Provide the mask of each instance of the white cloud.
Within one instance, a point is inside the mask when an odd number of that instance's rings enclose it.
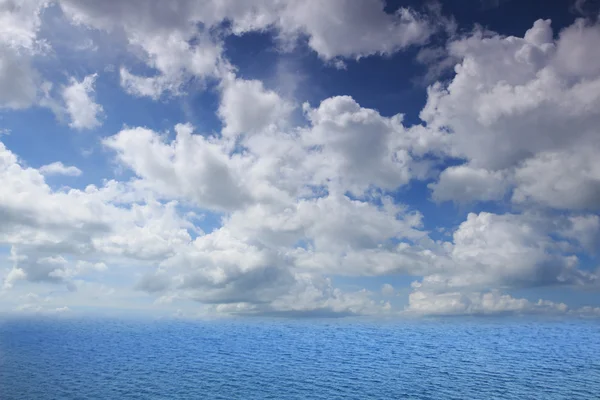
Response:
[[[243,161],[238,157],[230,158],[220,142],[198,135],[192,135],[192,127],[188,125],[176,125],[176,138],[172,143],[168,143],[157,133],[144,128],[125,129],[118,134],[104,140],[104,144],[117,152],[119,160],[134,171],[142,179],[139,183],[168,198],[176,198],[183,197],[195,202],[200,207],[221,210],[235,209],[247,203],[250,198],[249,189],[239,175],[240,171],[235,166]]]
[[[413,159],[410,148],[396,139],[404,134],[404,128],[402,124],[402,115],[396,115],[390,118],[384,117],[375,110],[361,107],[355,100],[348,96],[336,96],[322,101],[318,108],[311,108],[307,103],[303,106],[312,127],[303,132],[302,140],[306,146],[316,149],[309,154],[305,162],[308,168],[313,170],[313,185],[328,185],[330,189],[334,187],[360,194],[371,186],[392,190],[406,184],[414,177],[421,178],[426,177],[430,168],[430,163]]]
[[[179,89],[179,82],[173,82],[167,77],[160,75],[159,76],[147,77],[139,76],[131,74],[126,68],[121,67],[120,72],[120,83],[122,87],[128,94],[139,97],[150,97],[157,100],[165,92],[178,93]]]
[[[222,98],[218,113],[225,125],[221,133],[226,136],[233,136],[246,133],[250,134],[262,131],[269,128],[275,128],[286,123],[293,106],[285,101],[275,92],[265,89],[261,81],[253,80],[244,80],[231,78],[223,81]]]
[[[22,167],[14,155],[0,143],[0,179],[2,183],[0,193],[0,216],[3,222],[0,228],[0,243],[13,248],[14,265],[5,282],[12,283],[16,277],[34,281],[68,282],[68,278],[92,269],[102,270],[102,261],[93,261],[93,257],[100,256],[106,260],[116,257],[124,257],[141,260],[169,255],[179,244],[191,241],[187,229],[194,226],[176,213],[174,204],[160,204],[150,200],[140,205],[131,203],[127,199],[129,192],[110,181],[101,189],[91,185],[84,190],[70,189],[53,191],[45,182],[43,175],[36,169]],[[126,201],[130,206],[120,206]],[[139,197],[133,197],[134,201],[139,201]]]
[[[600,316],[600,307],[597,307],[585,306],[571,311],[572,314],[587,317],[596,317]]]
[[[434,315],[479,315],[512,314],[544,313],[555,314],[564,314],[569,310],[565,303],[556,303],[544,300],[533,302],[523,298],[515,298],[509,295],[494,291],[483,293],[479,292],[452,292],[440,294],[418,291],[409,294],[409,304],[405,311],[410,314]]]
[[[318,108],[304,107],[309,123],[300,129],[272,128],[262,123],[252,130],[253,121],[245,121],[236,132],[255,132],[241,137],[237,144],[243,150],[233,153],[230,137],[205,137],[194,134],[190,125],[177,125],[175,139],[169,142],[160,134],[141,128],[127,129],[105,140],[105,144],[116,151],[118,159],[138,175],[130,185],[150,190],[168,199],[184,198],[200,207],[227,212],[220,229],[196,239],[190,248],[178,250],[177,255],[164,261],[150,283],[139,287],[155,287],[166,293],[211,303],[236,303],[235,311],[259,312],[254,303],[275,301],[297,285],[300,271],[315,277],[323,273],[349,275],[379,275],[402,273],[425,277],[414,285],[419,290],[440,293],[459,290],[486,290],[498,287],[525,287],[549,284],[587,285],[595,281],[595,276],[577,268],[578,260],[562,243],[552,237],[554,226],[547,220],[530,215],[474,213],[455,231],[452,242],[433,242],[421,228],[421,214],[394,203],[392,199],[368,190],[371,186],[395,189],[415,177],[427,177],[430,164],[421,162],[410,153],[421,151],[413,144],[413,134],[401,125],[401,116],[385,118],[374,110],[362,108],[350,97],[334,97],[323,101]],[[509,185],[505,172],[465,166],[444,171],[448,176],[469,189],[463,200],[491,200],[501,196]],[[254,95],[278,98],[259,85],[248,85]],[[344,194],[348,189],[361,196],[353,201]],[[405,154],[406,159],[400,163],[398,153]],[[433,187],[439,192],[443,179]],[[273,110],[267,107],[263,112],[268,116]],[[207,154],[193,159],[190,154]],[[213,168],[221,172],[217,180]]]
[[[266,23],[273,25],[285,36],[306,35],[309,45],[324,61],[338,57],[357,58],[374,54],[390,54],[414,44],[423,44],[436,29],[428,19],[407,8],[400,8],[393,14],[384,13],[384,2],[379,0],[334,0],[318,6],[310,2],[301,2],[287,1],[271,9],[259,8],[257,12],[246,14],[239,18],[233,17],[233,31],[239,33],[264,28]]]
[[[149,188],[169,198],[183,197],[202,207],[217,210],[234,210],[255,202],[290,204],[298,197],[313,196],[313,187],[325,187],[330,191],[343,192],[348,190],[360,196],[374,186],[392,190],[406,184],[414,177],[427,177],[431,162],[414,159],[405,143],[397,143],[396,138],[404,132],[400,116],[386,118],[374,110],[360,107],[351,97],[336,97],[324,100],[316,110],[305,105],[310,124],[302,129],[285,129],[286,123],[279,122],[290,109],[276,93],[267,91],[259,84],[236,80],[235,89],[243,88],[244,95],[256,99],[253,104],[264,102],[262,107],[252,108],[249,104],[232,102],[227,87],[220,109],[226,124],[223,137],[206,137],[191,133],[194,129],[188,125],[177,125],[175,139],[169,143],[159,134],[143,128],[127,129],[104,140],[104,144],[117,152],[118,160],[142,178],[135,184]],[[254,133],[244,137],[239,144],[244,147],[244,152],[234,152],[229,136],[242,132]]]
[[[21,48],[33,50],[41,45],[36,36],[41,24],[40,14],[47,5],[47,1],[43,0],[2,0],[0,3],[0,41],[12,48]]]
[[[136,76],[125,68],[121,68],[121,82],[126,91],[132,94],[159,99],[165,91],[177,95],[185,92],[186,83],[193,77],[202,80],[223,77],[231,68],[222,58],[221,37],[230,34],[241,35],[251,32],[271,30],[276,33],[282,48],[293,48],[299,38],[306,39],[309,46],[324,60],[339,64],[339,58],[357,58],[377,54],[391,54],[415,44],[422,44],[447,21],[434,12],[430,15],[422,15],[409,8],[401,8],[392,14],[384,12],[384,2],[380,0],[334,0],[315,8],[315,4],[292,1],[256,0],[243,2],[228,0],[198,2],[187,0],[168,5],[156,0],[145,1],[131,0],[120,1],[110,0],[99,4],[80,0],[61,0],[60,5],[66,16],[76,23],[109,31],[122,31],[130,45],[141,49],[141,58],[159,73],[152,76]]]
[[[71,120],[69,126],[77,130],[98,128],[102,123],[101,118],[103,111],[102,106],[96,103],[93,96],[95,91],[94,84],[98,75],[95,74],[86,76],[81,82],[72,77],[70,80],[70,85],[64,88],[62,92],[62,97],[65,103],[67,112]]]
[[[223,68],[227,69],[227,65],[222,65],[221,54],[222,50],[216,39],[199,29],[199,25],[202,21],[197,11],[201,3],[186,0],[168,5],[163,2],[154,0],[141,2],[136,0],[118,1],[110,0],[100,4],[78,0],[61,0],[60,5],[66,16],[76,23],[113,32],[117,31],[123,34],[131,50],[150,67],[157,70],[156,74],[149,76],[141,76],[133,74],[125,67],[121,67],[121,84],[128,93],[138,96],[148,96],[158,100],[165,91],[177,96],[185,91],[184,85],[192,78],[204,79],[218,76]]]
[[[424,276],[422,280],[412,283],[416,290],[442,293],[466,290],[478,291],[499,288],[509,288],[534,287],[544,285],[591,285],[598,282],[598,278],[595,274],[578,268],[578,258],[564,248],[566,243],[554,240],[552,236],[556,231],[551,221],[533,216],[512,214],[499,215],[483,212],[478,214],[470,213],[466,219],[453,234],[453,244],[447,248],[447,258],[440,269]]]
[[[11,250],[0,296],[11,298],[10,307],[42,312],[98,303],[114,305],[120,301],[160,309],[240,314],[339,316],[395,313],[388,301],[399,289],[385,283],[379,292],[339,290],[328,276],[415,276],[407,314],[595,313],[595,309],[567,310],[563,304],[514,298],[499,291],[548,285],[596,288],[600,274],[578,259],[597,248],[600,225],[597,214],[599,170],[594,150],[598,148],[600,65],[591,53],[597,46],[600,28],[580,21],[563,31],[555,41],[548,21],[538,21],[521,39],[480,31],[450,40],[444,62],[457,61],[456,74],[447,84],[437,83],[428,88],[428,101],[421,114],[424,124],[406,128],[402,114],[384,114],[361,105],[351,96],[332,96],[298,110],[296,101],[258,80],[244,79],[225,58],[225,36],[268,31],[286,51],[304,39],[323,61],[339,66],[345,59],[393,53],[414,44],[425,43],[441,24],[437,16],[423,16],[406,9],[387,15],[380,0],[332,0],[317,14],[312,3],[285,1],[106,1],[60,0],[65,15],[78,24],[104,30],[130,54],[109,61],[120,69],[120,84],[129,94],[166,100],[164,94],[181,95],[214,79],[220,98],[217,112],[224,129],[211,135],[199,135],[190,124],[176,124],[173,134],[133,125],[101,140],[129,177],[123,181],[108,180],[82,189],[50,187],[45,178],[53,174],[79,176],[81,170],[58,162],[30,169],[0,142],[0,245]],[[60,113],[61,104],[53,98],[52,83],[43,81],[28,63],[49,48],[38,36],[41,3],[27,3],[31,10],[5,1],[0,9],[0,33],[0,107],[17,109],[39,104]],[[463,203],[513,200],[507,211],[472,213],[443,240],[433,241],[426,229],[437,220],[416,210],[430,205],[413,201],[408,185],[415,180],[438,178],[430,186],[433,200]],[[94,98],[95,74],[71,80],[60,92],[73,129],[91,129],[101,125],[103,110]],[[198,227],[197,214],[212,213],[206,232]],[[424,61],[444,58],[435,52],[421,55]],[[41,288],[38,297],[25,295],[34,288]],[[130,63],[132,53],[146,66]],[[442,169],[448,160],[463,164]],[[58,291],[56,300],[41,292]]]
[[[71,279],[77,276],[81,276],[93,273],[103,272],[107,271],[108,268],[104,262],[98,262],[94,263],[87,261],[78,261],[72,265],[65,260],[64,262],[61,262],[62,268],[56,268],[47,275],[52,278],[67,279]]]
[[[9,289],[13,287],[14,283],[17,281],[26,279],[27,276],[24,270],[20,268],[12,268],[5,277],[4,280],[3,286],[5,289]]]
[[[461,165],[459,166],[446,168],[441,174],[437,183],[429,184],[429,188],[432,189],[432,198],[436,201],[443,201],[452,200],[461,203],[468,203],[474,201],[486,201],[501,200],[507,190],[510,183],[509,179],[506,174],[498,171],[489,171],[485,169],[478,169],[472,168],[467,165]]]
[[[425,17],[408,8],[400,8],[393,15],[384,11],[384,2],[380,0],[332,0],[317,10],[315,4],[292,1],[255,0],[242,3],[235,1],[210,1],[204,2],[182,1],[173,7],[166,6],[159,1],[109,1],[101,6],[79,0],[61,0],[62,8],[77,21],[99,27],[108,28],[120,23],[128,30],[176,30],[186,28],[192,23],[202,23],[210,27],[217,27],[227,20],[231,21],[233,33],[240,35],[248,32],[259,31],[275,28],[285,38],[293,38],[299,35],[307,37],[309,46],[326,60],[338,57],[357,57],[375,54],[389,54],[411,45],[424,43],[436,29],[438,21],[432,21],[437,16]]]
[[[510,175],[516,169],[514,202],[540,204],[551,207],[571,209],[594,208],[598,201],[598,164],[593,150],[599,147],[597,127],[600,122],[600,63],[595,56],[599,51],[600,24],[588,24],[580,20],[560,33],[558,40],[554,41],[550,21],[538,20],[523,37],[503,37],[494,33],[478,31],[469,36],[449,42],[448,47],[449,55],[460,60],[455,69],[456,75],[447,86],[437,83],[430,87],[428,101],[420,116],[427,123],[428,137],[444,137],[429,143],[437,147],[430,150],[465,159],[470,169],[478,171],[479,183],[474,197],[487,199],[500,196],[503,186],[501,177]],[[451,191],[449,178],[457,172],[456,168],[442,174],[433,194],[445,199],[464,200],[465,194],[459,190]]]
[[[135,39],[130,39],[131,42],[142,47],[147,54],[147,63],[152,67],[158,70],[160,74],[148,77],[135,75],[129,72],[126,68],[122,67],[120,73],[122,87],[130,94],[137,96],[147,96],[157,100],[166,91],[176,96],[185,92],[184,84],[192,77],[204,78],[217,77],[221,74],[221,50],[219,46],[208,38],[203,39],[193,38],[197,43],[193,46],[189,44],[189,39],[176,33],[171,33],[167,35],[154,34],[150,36],[136,34]]]
[[[251,313],[295,313],[350,314],[379,312],[384,307],[371,301],[368,293],[345,293],[333,288],[317,274],[298,273],[275,247],[249,243],[247,238],[234,236],[227,226],[208,234],[196,230],[197,237],[194,241],[188,233],[196,228],[178,214],[175,203],[163,204],[132,195],[126,188],[109,181],[102,189],[91,185],[83,191],[74,189],[54,191],[45,184],[43,176],[38,170],[22,167],[14,154],[2,147],[0,176],[3,189],[12,196],[0,196],[0,214],[4,222],[0,231],[0,243],[11,246],[13,265],[4,277],[4,290],[14,290],[18,283],[34,282],[39,285],[60,284],[75,292],[81,291],[81,279],[91,274],[106,274],[110,272],[105,260],[121,264],[141,263],[149,266],[159,264],[161,269],[155,274],[151,286],[147,277],[138,284],[138,288],[155,293],[163,292],[177,299],[220,305],[220,309],[227,309],[229,304],[245,303]],[[31,305],[42,310],[43,306]]]
[[[53,175],[78,176],[82,175],[82,171],[78,168],[74,166],[66,166],[61,162],[55,162],[50,164],[42,166],[39,170],[41,174],[46,175],[44,176]]]
[[[518,185],[513,194],[513,201],[517,203],[536,203],[550,207],[561,209],[582,210],[598,210],[600,206],[600,162],[597,156],[596,147],[587,147],[562,151],[542,152],[523,162],[517,169],[515,173],[515,179]]]
[[[0,4],[0,108],[21,109],[29,107],[36,102],[37,94],[38,74],[31,66],[31,56],[43,50],[45,43],[37,39],[37,34],[41,24],[40,15],[45,7],[45,2],[40,0],[25,0],[21,1],[3,0]]]

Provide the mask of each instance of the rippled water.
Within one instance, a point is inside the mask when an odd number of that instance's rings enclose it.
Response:
[[[71,320],[14,320],[0,322],[0,399],[335,399],[600,399],[600,323],[591,321],[538,323],[477,321],[386,323],[282,321],[190,322],[142,322]]]

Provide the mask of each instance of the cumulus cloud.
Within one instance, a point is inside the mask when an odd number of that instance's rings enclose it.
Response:
[[[435,198],[460,200],[487,200],[501,196],[508,183],[502,176],[515,176],[513,201],[520,203],[536,203],[553,208],[574,209],[593,209],[598,202],[596,186],[598,181],[596,158],[591,156],[592,149],[598,148],[599,96],[600,64],[597,60],[600,26],[580,20],[561,31],[558,39],[554,40],[550,20],[539,20],[521,37],[507,37],[479,30],[473,34],[450,42],[447,47],[451,56],[460,60],[455,68],[456,74],[447,86],[437,83],[429,88],[427,104],[420,114],[430,131],[427,135],[438,138],[436,144],[439,151],[449,156],[465,159],[469,164],[442,173],[439,183],[433,185]],[[457,171],[466,172],[467,165],[471,172],[469,186],[464,180],[458,185]],[[468,191],[451,189],[467,185]]]
[[[82,175],[82,171],[78,168],[74,166],[66,166],[61,162],[53,162],[55,163],[48,164],[43,166],[39,168],[40,173],[46,176],[53,175],[78,176]]]
[[[37,72],[31,67],[31,57],[36,54],[42,52],[45,46],[44,42],[38,39],[37,34],[40,28],[41,22],[40,16],[47,3],[41,0],[27,0],[21,1],[5,0],[0,3],[0,108],[21,109],[29,107],[36,102],[38,93],[37,87],[39,78]]]
[[[224,128],[210,134],[199,134],[191,124],[176,124],[172,132],[127,125],[99,139],[125,174],[84,188],[52,187],[45,179],[52,175],[81,176],[81,169],[56,162],[33,169],[0,142],[0,244],[10,250],[9,266],[2,274],[1,296],[37,288],[63,288],[64,296],[79,296],[88,300],[118,298],[127,289],[104,286],[103,279],[128,287],[127,295],[157,307],[196,307],[215,313],[305,316],[342,316],[368,314],[394,315],[392,298],[403,290],[386,283],[375,294],[367,290],[341,290],[333,285],[336,276],[378,277],[379,283],[393,275],[415,276],[405,313],[435,315],[529,313],[595,314],[596,308],[570,309],[562,303],[511,297],[511,290],[550,286],[596,289],[600,275],[585,260],[598,246],[600,227],[598,215],[600,171],[597,160],[600,87],[599,25],[579,20],[555,37],[549,21],[539,20],[521,37],[507,37],[480,29],[451,39],[443,51],[421,51],[421,60],[457,64],[449,81],[431,84],[419,124],[407,127],[403,114],[386,114],[360,104],[350,95],[333,96],[305,105],[263,82],[246,78],[225,57],[226,36],[268,31],[283,51],[305,42],[322,60],[338,66],[350,59],[389,54],[426,41],[446,22],[404,7],[390,14],[380,0],[333,0],[317,13],[310,2],[280,1],[108,1],[60,0],[63,17],[124,42],[129,53],[118,66],[120,87],[132,95],[168,100],[164,95],[183,95],[214,80],[219,103],[215,111]],[[1,3],[0,87],[0,108],[22,109],[36,103],[65,111],[74,130],[93,129],[102,125],[104,109],[95,101],[95,74],[69,80],[67,86],[44,84],[29,62],[46,46],[38,35],[44,2]],[[443,227],[449,235],[435,241],[433,205],[413,200],[412,183],[428,185],[433,202],[453,201],[467,207],[484,201],[455,226]],[[18,297],[23,310],[63,310],[73,304]],[[207,214],[217,222],[199,228],[198,217]],[[59,88],[62,103],[52,98],[52,88]],[[130,63],[132,53],[142,64]]]
[[[230,157],[226,148],[220,142],[198,135],[192,135],[193,126],[180,124],[175,127],[176,139],[169,144],[160,135],[150,130],[142,128],[126,129],[115,135],[104,140],[104,144],[117,152],[119,160],[134,171],[142,179],[139,183],[166,197],[173,198],[183,197],[192,201],[201,207],[219,210],[227,210],[240,207],[250,200],[249,188],[239,175],[242,168],[235,167],[245,161],[238,156]]]
[[[300,273],[309,273],[312,279],[323,273],[351,275],[379,275],[402,273],[424,277],[414,284],[415,290],[435,293],[488,290],[497,287],[526,287],[542,285],[587,285],[595,282],[597,276],[578,268],[578,258],[566,247],[569,243],[554,240],[555,227],[546,219],[532,215],[480,213],[470,215],[455,231],[451,242],[433,242],[422,229],[422,215],[370,188],[396,189],[415,179],[425,179],[436,165],[426,160],[422,146],[445,142],[416,139],[415,129],[402,126],[402,116],[384,117],[374,110],[362,107],[348,96],[325,98],[316,109],[305,104],[306,125],[293,129],[279,123],[286,111],[278,107],[284,100],[258,83],[231,78],[229,90],[242,88],[244,95],[252,100],[232,104],[225,94],[221,100],[221,117],[227,122],[224,136],[207,137],[194,134],[191,125],[177,125],[175,139],[168,141],[163,134],[140,128],[128,129],[104,140],[105,145],[116,151],[117,159],[137,175],[130,183],[135,187],[149,189],[167,199],[185,198],[197,206],[227,213],[219,229],[194,240],[193,245],[161,263],[160,275],[145,277],[138,287],[150,292],[164,292],[172,298],[176,293],[206,303],[231,304],[221,309],[265,313],[268,309],[255,304],[276,302],[300,283]],[[439,182],[430,186],[438,200],[491,201],[503,197],[512,183],[511,172],[485,168],[475,164],[444,169]],[[256,115],[244,114],[256,103],[264,105]],[[206,154],[192,162],[192,154]],[[234,151],[231,138],[235,138],[238,150]],[[351,200],[348,192],[359,197]]]
[[[16,281],[22,280],[26,280],[27,276],[24,270],[20,268],[13,268],[7,273],[5,277],[4,276],[3,288],[7,289],[11,289]]]
[[[351,314],[380,311],[380,305],[371,301],[369,293],[350,294],[335,289],[318,274],[296,272],[286,256],[275,248],[264,243],[251,244],[240,232],[226,226],[206,235],[178,213],[174,203],[158,203],[146,198],[133,187],[126,187],[110,181],[103,187],[88,186],[84,191],[74,189],[55,191],[46,184],[41,171],[21,166],[16,156],[2,146],[2,175],[3,189],[13,194],[0,204],[2,223],[0,243],[11,246],[13,265],[3,279],[4,290],[11,290],[22,281],[42,284],[65,285],[70,291],[78,290],[80,279],[91,274],[104,274],[108,269],[106,263],[96,259],[112,260],[118,263],[135,261],[147,265],[161,264],[160,271],[143,277],[136,288],[151,293],[161,293],[226,308],[234,304],[253,313],[296,313],[313,312]],[[190,232],[200,235],[193,241]]]
[[[501,172],[497,171],[489,171],[485,169],[478,169],[472,168],[466,165],[446,168],[440,175],[438,182],[429,184],[429,188],[432,189],[432,198],[436,201],[443,201],[452,200],[461,203],[466,203],[474,201],[490,201],[502,199],[509,186],[510,182],[507,176]]]
[[[106,258],[122,256],[141,260],[171,253],[179,243],[189,242],[190,236],[187,229],[194,226],[174,211],[175,204],[161,204],[149,201],[140,205],[130,203],[141,199],[134,196],[124,208],[127,195],[123,197],[127,190],[113,181],[100,188],[91,185],[83,189],[54,190],[49,187],[40,171],[20,165],[16,156],[0,144],[0,178],[2,189],[0,204],[0,217],[3,223],[0,229],[0,243],[12,248],[13,267],[5,279],[10,285],[18,278],[32,281],[67,282],[69,278],[91,270],[105,270],[103,261],[92,261],[95,254]]]
[[[513,201],[517,203],[537,203],[553,208],[571,210],[598,210],[600,206],[600,165],[597,161],[595,147],[583,148],[539,153],[523,162],[517,169],[515,175],[517,186],[513,194]]]
[[[121,68],[121,84],[130,94],[158,99],[166,92],[177,95],[184,93],[187,82],[192,78],[203,80],[225,77],[231,68],[223,58],[222,37],[230,34],[239,35],[254,32],[274,31],[283,49],[293,49],[298,40],[302,40],[324,60],[339,64],[342,58],[359,58],[375,54],[388,55],[413,45],[425,43],[435,32],[446,27],[448,21],[435,12],[419,13],[412,9],[403,7],[390,14],[384,10],[385,4],[382,0],[334,0],[318,6],[310,2],[255,0],[241,3],[235,0],[198,2],[187,0],[168,5],[161,1],[115,0],[106,1],[101,5],[82,0],[60,0],[59,4],[67,17],[75,23],[113,32],[119,31],[133,47],[141,49],[142,59],[159,73],[149,76],[134,75],[126,68]]]
[[[407,314],[416,314],[437,316],[452,315],[489,315],[538,313],[547,314],[565,314],[568,310],[567,304],[557,303],[540,299],[536,303],[523,298],[515,298],[509,295],[494,291],[482,293],[478,292],[451,292],[439,294],[417,291],[410,294],[409,299],[409,304],[406,309]]]
[[[65,103],[66,111],[70,118],[69,126],[78,130],[95,128],[101,125],[100,118],[103,112],[102,106],[94,102],[94,83],[98,75],[94,74],[85,77],[81,82],[72,77],[70,80],[70,85],[64,88],[62,92],[62,97]]]
[[[130,94],[137,96],[147,96],[157,100],[165,92],[177,95],[185,92],[184,84],[192,77],[206,78],[215,77],[221,74],[220,69],[221,48],[209,39],[197,40],[194,46],[189,44],[190,37],[186,37],[179,34],[169,34],[165,36],[160,35],[146,36],[135,36],[135,44],[143,48],[148,53],[147,64],[161,72],[157,76],[137,76],[122,66],[120,70],[121,86]]]
[[[61,0],[62,8],[77,21],[105,28],[121,23],[126,29],[167,30],[179,29],[187,24],[200,22],[210,27],[217,27],[227,20],[231,21],[231,31],[236,35],[273,28],[285,37],[306,36],[310,47],[326,60],[336,57],[357,57],[375,54],[389,54],[411,45],[425,42],[437,28],[438,21],[407,8],[400,8],[392,14],[384,11],[385,2],[378,0],[362,0],[358,1],[336,0],[328,2],[325,9],[316,9],[314,4],[289,1],[258,0],[241,3],[234,1],[211,1],[199,3],[191,1],[181,1],[175,6],[165,5],[158,1],[143,2],[135,1],[110,1],[100,6],[82,0]],[[337,29],[330,29],[333,24]]]
[[[408,8],[400,8],[393,14],[389,14],[384,11],[385,2],[378,0],[355,1],[341,0],[326,2],[324,9],[312,3],[299,3],[292,1],[283,2],[279,5],[269,8],[263,7],[232,18],[234,23],[233,29],[236,34],[263,28],[273,25],[285,36],[306,35],[308,44],[321,58],[328,60],[338,57],[357,58],[374,54],[390,54],[414,44],[424,43],[435,30],[434,24],[427,18]],[[339,29],[330,29],[336,25]]]
[[[77,24],[122,34],[133,49],[140,49],[137,53],[146,64],[157,71],[155,75],[143,76],[134,74],[125,67],[120,68],[121,84],[126,91],[135,96],[147,96],[158,99],[165,91],[175,95],[185,92],[184,84],[193,77],[203,79],[218,76],[221,68],[221,49],[217,41],[205,32],[199,31],[199,24],[203,22],[196,9],[201,6],[198,2],[185,1],[169,4],[159,1],[107,1],[100,5],[93,2],[74,0],[61,0],[60,6],[67,17]]]
[[[223,90],[221,103],[218,112],[225,125],[222,134],[228,136],[233,136],[245,133],[250,134],[263,131],[269,128],[275,128],[279,125],[285,124],[293,106],[282,99],[277,93],[265,89],[262,82],[256,80],[250,81],[238,79],[232,77],[223,83]]]
[[[309,168],[314,168],[314,184],[320,185],[327,184],[331,187],[338,184],[341,189],[360,194],[372,185],[381,188],[391,190],[406,184],[414,177],[421,178],[427,176],[430,166],[428,162],[417,159],[411,153],[411,147],[398,142],[398,137],[403,135],[402,115],[396,115],[390,118],[381,116],[376,110],[363,108],[350,96],[336,96],[322,101],[317,109],[305,104],[304,109],[312,125],[311,129],[304,132],[303,139],[307,146],[318,148],[308,158]]]
[[[20,1],[12,0],[3,0],[0,4],[0,36],[1,40],[9,46],[15,48],[33,49],[41,44],[38,42],[37,33],[41,24],[41,19],[40,14],[47,5],[46,0],[24,0]]]
[[[157,192],[171,198],[182,196],[205,208],[220,210],[234,210],[256,201],[284,204],[302,196],[310,196],[314,187],[323,187],[330,191],[350,191],[361,196],[373,187],[393,190],[408,183],[414,177],[427,177],[432,163],[412,156],[410,147],[396,140],[404,131],[400,116],[384,117],[374,110],[361,107],[349,96],[327,98],[316,108],[304,105],[309,123],[301,129],[273,129],[284,124],[282,119],[290,109],[276,93],[267,91],[256,82],[237,81],[234,94],[227,87],[219,110],[226,123],[223,137],[206,137],[193,134],[193,126],[180,124],[175,127],[176,138],[169,143],[161,134],[143,128],[127,129],[103,141],[106,146],[116,151],[119,161],[132,170],[141,178],[137,185],[150,187]],[[248,133],[239,144],[244,147],[245,152],[234,152],[229,138],[244,132]],[[238,102],[229,96],[238,96],[241,87],[244,96],[255,100]],[[199,155],[198,162],[192,162],[192,154]],[[255,108],[262,101],[263,105]]]
[[[582,284],[597,278],[577,268],[577,257],[562,253],[560,244],[551,238],[552,229],[545,223],[527,215],[506,214],[500,215],[482,212],[478,214],[471,213],[453,234],[454,244],[451,255],[455,265],[446,279],[439,280],[440,276],[424,277],[423,285],[436,285],[442,283],[450,287],[479,286],[488,287],[498,285],[521,286],[552,284]]]

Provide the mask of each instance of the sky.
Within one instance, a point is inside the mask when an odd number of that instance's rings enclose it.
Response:
[[[335,317],[506,316],[600,317],[600,21],[600,4],[592,0],[451,0],[435,2],[364,0],[205,0],[0,0],[0,314],[117,315],[196,318],[230,316]]]

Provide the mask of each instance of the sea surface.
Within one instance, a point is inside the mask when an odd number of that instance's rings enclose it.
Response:
[[[14,319],[0,321],[0,399],[352,399],[600,399],[600,321],[536,322],[476,319],[386,323],[347,321],[243,320],[202,322],[162,321]]]

